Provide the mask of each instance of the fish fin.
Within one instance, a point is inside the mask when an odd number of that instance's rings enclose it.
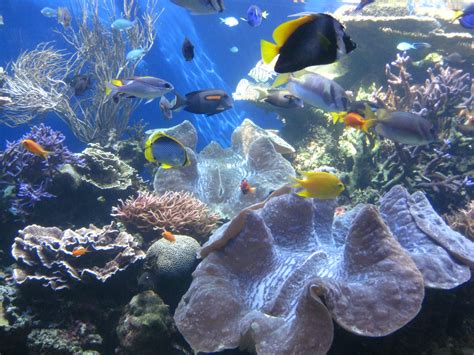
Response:
[[[370,128],[377,123],[377,120],[373,119],[368,119],[370,120],[365,120],[362,125],[362,129],[367,135],[369,128]]]
[[[174,91],[175,97],[175,103],[171,108],[172,111],[176,111],[180,109],[188,104],[187,99],[179,94],[178,92]]]
[[[49,157],[51,153],[51,151],[46,151],[42,152],[41,156],[45,159],[47,160]]]
[[[333,124],[335,124],[339,122],[343,122],[344,120],[344,118],[347,114],[347,112],[331,112],[331,115],[333,119]]]
[[[243,21],[248,22],[248,20],[242,17],[239,18]]]
[[[144,153],[146,160],[153,163],[157,161],[156,160],[153,155],[152,148],[153,143],[159,138],[164,135],[161,131],[156,131],[150,135],[145,142]]]
[[[117,87],[120,87],[124,85],[123,81],[118,79],[114,79],[110,81],[111,84]]]
[[[454,12],[454,15],[450,22],[452,23],[453,22],[457,20],[464,15],[464,12],[462,10],[458,10]]]
[[[374,120],[376,119],[375,115],[370,106],[366,104],[365,106],[364,113],[364,118],[367,120]]]
[[[389,115],[389,111],[385,109],[378,109],[377,111],[376,120],[381,121],[382,121],[386,120]]]
[[[320,33],[317,33],[317,37],[319,38],[320,43],[324,48],[325,50],[329,50],[331,43],[329,39],[325,36]]]
[[[153,98],[148,100],[144,103],[147,104],[151,103],[151,102],[155,99]]]
[[[269,15],[269,14],[266,10],[262,12],[262,17],[263,19],[267,19]]]
[[[301,182],[303,181],[299,179],[298,178],[293,176],[289,176],[289,178],[295,181],[295,183],[291,185],[290,186],[290,187],[295,188],[302,187]]]
[[[163,163],[159,166],[164,169],[169,169],[174,167],[170,165],[165,163]]]
[[[272,83],[271,87],[274,88],[281,86],[287,83],[288,82],[291,75],[289,74],[279,74],[276,78],[274,82]]]
[[[287,40],[299,27],[308,22],[314,20],[314,15],[310,15],[302,17],[292,20],[288,21],[280,25],[274,30],[273,35],[274,40],[278,46],[282,46]]]
[[[265,64],[267,64],[271,63],[274,58],[279,54],[280,47],[279,46],[275,44],[265,40],[261,40],[261,52],[262,60],[263,60]]]
[[[308,192],[310,191],[304,190],[300,191],[296,193],[298,196],[309,198],[312,197],[310,193]]]
[[[221,22],[222,23],[220,24],[225,23],[225,19],[221,17],[219,17],[219,18]]]

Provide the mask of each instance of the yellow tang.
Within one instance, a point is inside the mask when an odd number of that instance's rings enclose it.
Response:
[[[150,162],[159,164],[164,169],[184,167],[189,165],[190,161],[185,146],[175,138],[168,135],[163,132],[157,131],[149,136],[145,143],[144,152],[145,158]]]
[[[340,181],[338,177],[330,173],[324,172],[303,172],[304,179],[299,179],[295,177],[291,178],[297,182],[290,187],[299,188],[303,188],[303,190],[299,191],[297,195],[310,198],[329,199],[334,199],[340,195],[345,189],[344,184]]]

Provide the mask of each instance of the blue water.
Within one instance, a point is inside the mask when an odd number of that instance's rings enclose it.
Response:
[[[270,13],[270,18],[257,28],[253,28],[241,21],[238,26],[231,28],[220,23],[219,15],[194,16],[167,0],[162,0],[159,5],[165,9],[156,26],[157,38],[151,50],[145,57],[138,70],[139,75],[151,75],[171,81],[178,91],[183,94],[192,91],[210,88],[220,88],[231,94],[242,79],[260,58],[260,38],[271,38],[272,31],[277,25],[285,20],[288,14],[304,11],[332,11],[340,5],[339,1],[326,0],[310,1],[306,4],[295,4],[290,0],[266,0],[258,1],[259,6]],[[78,12],[74,7],[75,1],[0,0],[0,14],[4,16],[5,25],[0,27],[0,66],[5,67],[24,51],[34,49],[40,42],[53,42],[57,48],[67,48],[60,35],[52,31],[61,27],[55,19],[43,17],[40,12],[43,7],[67,6],[75,16]],[[189,119],[199,131],[198,149],[214,140],[225,146],[229,145],[232,131],[245,118],[250,118],[264,128],[279,128],[281,124],[274,115],[241,102],[236,102],[233,109],[220,114],[209,117],[182,112],[175,113],[173,120],[165,121],[159,109],[158,100],[146,105],[142,104],[133,114],[130,124],[142,118],[148,123],[148,128],[168,127]],[[67,126],[53,114],[38,119],[63,132],[67,138],[68,146],[77,151],[85,146],[74,137]],[[245,17],[246,9],[255,2],[242,0],[226,0],[226,10],[222,16]],[[0,126],[0,142],[16,139],[30,128],[25,125],[14,128]],[[191,62],[185,62],[181,54],[181,45],[186,35],[195,46],[195,59]],[[230,48],[234,46],[240,49],[238,53],[231,53]],[[146,1],[139,0],[140,5],[144,8]],[[122,1],[116,0],[118,10]]]

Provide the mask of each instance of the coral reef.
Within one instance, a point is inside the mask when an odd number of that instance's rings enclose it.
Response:
[[[170,169],[166,170],[159,168],[155,176],[154,187],[156,192],[161,193],[169,190],[174,191],[189,191],[223,217],[231,218],[244,208],[263,199],[272,191],[276,189],[283,183],[289,180],[288,176],[295,174],[291,165],[277,150],[281,143],[268,136],[262,136],[260,130],[249,120],[244,120],[241,126],[237,127],[232,136],[232,146],[226,150],[213,141],[198,154],[189,147],[188,151],[191,163],[188,167],[180,169]],[[241,181],[245,178],[256,189],[256,193],[243,194],[239,188]],[[166,131],[181,140],[182,125],[190,125],[188,122]],[[192,131],[185,136],[193,135]],[[191,141],[197,141],[193,137]],[[186,141],[180,140],[186,145]]]
[[[458,211],[451,215],[446,216],[446,219],[451,228],[455,230],[469,238],[474,241],[474,202],[472,200],[466,209],[462,209]]]
[[[120,204],[112,209],[112,216],[124,224],[129,231],[134,232],[138,232],[144,237],[146,242],[156,240],[164,230],[177,234],[183,234],[190,235],[198,240],[204,241],[215,228],[218,216],[210,212],[206,205],[197,199],[189,192],[177,192],[169,191],[161,195],[142,191],[135,198],[131,197],[125,201],[119,200]]]
[[[148,290],[141,293],[133,297],[129,303],[124,309],[117,328],[117,334],[120,344],[119,354],[145,354],[170,353],[171,339],[175,331],[174,323],[169,311],[169,307],[163,303],[162,299],[152,291]]]
[[[62,133],[40,124],[16,141],[7,143],[6,150],[0,153],[0,188],[3,194],[3,204],[7,206],[3,213],[7,211],[19,219],[24,219],[39,202],[46,199],[54,198],[55,196],[49,192],[54,179],[60,174],[60,169],[66,164],[81,168],[84,164],[84,159],[70,152],[64,144],[65,137]],[[26,150],[22,145],[22,140],[32,140],[42,146],[46,151],[50,152],[47,160]]]
[[[100,335],[96,334],[94,329],[89,325],[78,322],[73,329],[35,329],[30,332],[27,339],[27,345],[29,352],[36,354],[69,354],[73,353],[90,354],[98,354],[97,350],[101,350],[103,341]]]
[[[146,253],[138,249],[137,243],[130,234],[118,231],[113,224],[100,229],[92,225],[88,228],[84,228],[74,231],[70,229],[63,231],[55,227],[48,228],[35,225],[31,225],[20,231],[12,247],[12,254],[17,262],[17,266],[14,270],[15,281],[19,284],[38,284],[56,290],[69,289],[81,283],[96,281],[103,283],[116,274],[121,272],[131,265],[144,258]],[[81,254],[76,254],[77,250],[82,250]]]
[[[3,106],[4,113],[0,122],[12,126],[28,123],[39,114],[53,112],[70,127],[73,133],[84,142],[103,141],[107,139],[107,133],[113,129],[120,134],[125,130],[132,113],[138,105],[137,101],[122,100],[118,103],[104,99],[104,83],[117,76],[132,77],[140,60],[129,64],[124,54],[127,48],[141,48],[147,51],[152,47],[156,36],[155,25],[161,13],[158,9],[158,2],[153,0],[148,2],[139,16],[138,5],[132,0],[124,0],[122,17],[136,20],[135,26],[125,36],[111,28],[109,23],[104,22],[101,17],[105,12],[107,19],[113,20],[117,17],[115,1],[111,0],[102,1],[93,0],[76,4],[80,12],[76,26],[70,26],[62,32],[64,39],[73,49],[72,55],[57,49],[46,43],[41,44],[35,49],[22,53],[11,65],[11,75],[6,75],[0,94],[10,97],[11,101]],[[84,70],[91,71],[97,84],[89,89],[90,93],[80,98],[75,96],[68,83],[68,79]]]
[[[445,225],[432,209],[422,193],[409,194],[398,185],[381,200],[381,215],[373,205],[362,205],[334,219],[335,202],[304,199],[282,190],[265,201],[242,211],[236,218],[216,231],[199,252],[204,259],[193,274],[194,278],[190,288],[180,303],[175,314],[176,325],[195,351],[212,352],[241,346],[260,353],[291,354],[324,353],[329,350],[333,336],[332,318],[342,327],[352,333],[369,336],[384,336],[402,327],[416,316],[420,309],[424,294],[424,286],[450,288],[467,281],[470,276],[469,268],[474,262],[474,244]]]

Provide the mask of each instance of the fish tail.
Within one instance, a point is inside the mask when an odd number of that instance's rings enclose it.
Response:
[[[188,103],[186,98],[179,94],[178,92],[174,91],[175,97],[176,98],[172,100],[172,106],[169,110],[176,111],[182,108],[183,107],[187,106]]]
[[[368,104],[365,104],[364,114],[364,118],[368,120],[375,120],[375,115],[371,108]]]
[[[269,14],[266,10],[262,12],[262,17],[263,19],[267,19],[269,15]]]
[[[344,120],[344,118],[347,114],[347,112],[331,112],[331,115],[333,119],[333,124],[335,124],[339,122],[343,122]]]
[[[45,159],[47,160],[49,157],[51,153],[50,151],[45,151],[41,153],[41,156]]]
[[[261,52],[262,60],[263,60],[265,64],[267,64],[271,63],[274,58],[279,54],[279,50],[280,48],[279,46],[275,44],[265,40],[261,40]]]
[[[219,18],[221,22],[222,23],[220,24],[225,23],[225,19],[221,17],[219,17]]]
[[[458,10],[454,12],[454,15],[450,22],[452,23],[453,22],[457,20],[464,15],[464,12],[462,10]]]
[[[123,83],[119,80],[111,80],[111,82],[106,84],[106,86],[105,90],[106,96],[112,95],[113,96],[117,94],[118,92],[118,87],[123,86]]]
[[[289,176],[289,178],[290,178],[296,182],[294,184],[290,185],[290,187],[295,188],[302,187],[301,182],[303,181],[293,176]]]
[[[362,130],[367,134],[368,134],[368,130],[374,125],[376,124],[377,120],[373,119],[369,119],[371,120],[365,120],[362,125]]]
[[[253,194],[254,193],[256,192],[256,187],[251,187],[250,189],[249,187],[249,192]]]
[[[271,87],[274,88],[281,86],[285,84],[289,81],[291,74],[279,74],[276,78]]]

